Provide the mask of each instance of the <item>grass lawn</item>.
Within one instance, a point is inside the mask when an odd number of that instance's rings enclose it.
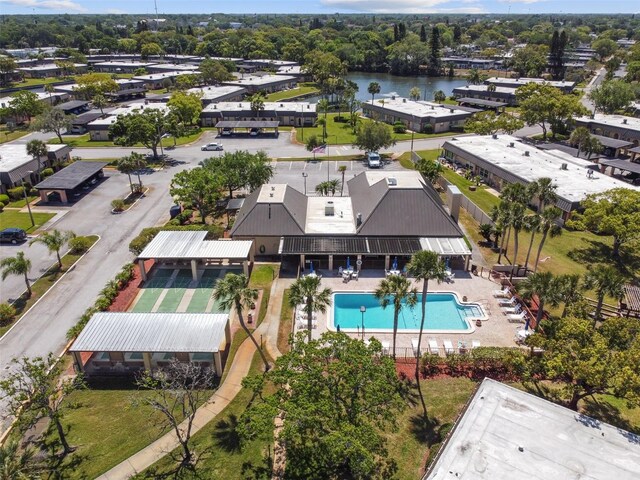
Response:
[[[34,86],[44,85],[59,82],[66,81],[70,81],[74,78],[66,77],[68,78],[60,77],[51,77],[49,78],[26,78],[22,81],[16,82],[12,82],[9,88],[27,87]],[[4,89],[0,91],[0,93],[5,90]]]
[[[3,127],[0,130],[0,144],[15,140],[24,136],[32,132],[27,129],[15,129],[11,131]]]
[[[35,231],[55,215],[52,213],[48,213],[34,212],[32,213],[35,225],[36,226],[31,226],[31,220],[28,212],[23,213],[16,210],[6,210],[6,209],[0,213],[0,230],[7,228],[20,228],[24,230],[28,233]]]
[[[263,295],[257,320],[255,324],[256,327],[262,322],[266,314],[270,298],[270,292],[273,281],[278,275],[279,269],[279,264],[261,264],[254,267],[251,273],[249,281],[249,287],[262,290]]]
[[[58,265],[54,255],[52,259],[53,265],[36,281],[31,284],[32,292],[30,299],[23,295],[14,302],[13,305],[17,312],[16,316],[11,323],[4,324],[0,324],[0,336],[4,335],[9,328],[40,298],[44,295],[63,274],[79,259],[81,255],[76,255],[68,253],[62,257],[63,270],[58,270]],[[87,237],[92,240],[92,244],[98,240],[98,236],[94,235]]]
[[[490,213],[493,207],[498,205],[500,202],[499,198],[495,195],[487,191],[485,185],[477,186],[475,191],[468,190],[470,185],[476,185],[472,181],[465,178],[451,169],[444,167],[442,174],[446,180],[458,187],[461,191],[466,196],[486,213]]]
[[[278,349],[281,353],[286,353],[291,349],[288,341],[293,329],[293,308],[289,306],[289,299],[290,289],[286,289],[284,292],[281,312],[279,326],[277,343]]]
[[[25,197],[23,197],[18,200],[12,201],[5,205],[5,208],[21,208],[25,206],[26,206],[26,202],[24,198]],[[29,195],[29,201],[31,202],[37,198],[40,198],[37,196]],[[30,219],[29,222],[30,224]]]
[[[265,101],[270,102],[274,102],[284,100],[288,100],[303,96],[314,95],[319,92],[318,88],[312,83],[302,83],[296,88],[292,89],[273,93],[266,96]]]
[[[405,152],[397,159],[403,167],[412,171],[415,167],[414,163],[411,157],[411,152]],[[415,151],[421,158],[431,160],[436,160],[440,153],[440,149],[435,149],[431,150],[423,150]]]
[[[355,140],[355,136],[351,127],[348,123],[336,122],[334,120],[338,113],[327,113],[327,144],[332,145],[352,144]],[[298,142],[304,143],[303,135],[304,130],[304,138],[307,139],[313,135],[321,138],[323,130],[321,126],[315,126],[296,129],[296,138]],[[430,134],[414,133],[414,139],[432,138],[452,135],[451,132],[436,134]],[[411,140],[411,133],[397,134],[392,132],[392,136],[396,141],[407,140]],[[372,122],[372,120],[364,117],[360,117],[361,124],[368,122]],[[324,118],[324,113],[319,113],[317,118]],[[392,131],[392,126],[388,125],[389,130]],[[347,115],[343,111],[342,116]]]
[[[76,148],[112,147],[119,147],[119,145],[115,145],[112,141],[91,141],[88,133],[83,135],[77,136],[63,137],[64,143],[71,147]],[[204,132],[204,130],[198,128],[193,130],[190,134],[176,139],[176,147],[197,141]],[[174,146],[174,139],[172,137],[162,139],[162,146],[165,148]],[[60,144],[60,140],[56,139],[52,139],[47,143],[54,144]],[[145,147],[141,144],[136,144],[131,147]]]

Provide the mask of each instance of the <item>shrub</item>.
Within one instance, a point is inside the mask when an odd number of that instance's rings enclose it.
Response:
[[[42,178],[46,178],[54,174],[54,170],[51,168],[47,168],[42,170],[41,175]]]
[[[333,120],[334,120],[334,122],[342,123],[346,123],[347,122],[347,118],[342,116],[335,116]]]
[[[70,253],[77,255],[85,253],[89,249],[93,243],[91,239],[85,236],[78,236],[69,240]]]
[[[10,199],[15,201],[20,199],[24,197],[24,187],[20,186],[19,186],[7,190],[7,193]]]
[[[2,202],[0,202],[0,212],[2,212],[4,208],[5,204]]]
[[[111,205],[112,209],[116,212],[120,212],[124,211],[125,207],[125,203],[123,199],[118,198],[113,200],[112,199]]]
[[[105,311],[111,306],[113,299],[108,298],[104,296],[101,296],[96,300],[95,304],[95,308],[99,311]]]
[[[157,227],[149,227],[144,229],[129,243],[129,249],[133,254],[138,255],[142,252],[147,245],[157,234],[161,229]]]
[[[11,305],[7,303],[0,303],[0,325],[9,324],[15,317],[17,312],[15,308]]]
[[[185,209],[173,219],[177,220],[180,225],[183,225],[189,221],[190,221],[193,215],[193,210],[189,209]]]
[[[116,275],[115,279],[120,289],[124,288],[129,282],[133,277],[134,265],[133,263],[129,263],[124,265],[120,272]]]
[[[425,124],[422,129],[422,133],[427,134],[432,134],[434,130],[433,126],[430,124]]]
[[[4,194],[0,194],[0,202],[1,202],[5,205],[9,203],[10,201],[10,199],[8,195]]]
[[[422,374],[425,376],[430,376],[438,373],[441,361],[440,357],[436,354],[427,353],[422,356],[421,360],[422,368]]]
[[[97,310],[93,307],[90,307],[84,312],[77,324],[72,327],[68,330],[66,335],[68,340],[75,339],[73,338],[77,337]]]
[[[399,133],[401,134],[406,132],[406,127],[404,123],[400,121],[393,123],[393,129],[394,133]]]

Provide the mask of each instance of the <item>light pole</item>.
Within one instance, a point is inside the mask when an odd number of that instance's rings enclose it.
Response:
[[[304,104],[301,104],[301,120],[300,118],[301,124],[301,134],[302,140],[304,143]]]
[[[327,148],[327,181],[331,180],[330,179],[330,158],[329,147],[329,143],[328,140],[326,144]],[[337,135],[329,135],[331,136],[327,136],[327,138],[334,137],[337,145]]]
[[[411,127],[411,153],[412,159],[413,161],[414,142],[414,126],[415,120],[413,115],[412,114]]]
[[[361,326],[362,338],[364,341],[364,315],[366,311],[366,307],[365,306],[361,306],[360,308],[361,316]]]
[[[307,192],[307,180],[308,174],[306,172],[302,172],[302,176],[304,180],[304,193],[306,196]]]
[[[35,224],[28,197],[24,182],[24,177],[22,180],[22,184],[24,196],[31,222],[32,227],[36,226],[35,225]],[[28,171],[27,173],[29,174],[31,180],[31,176],[33,173],[33,171]]]

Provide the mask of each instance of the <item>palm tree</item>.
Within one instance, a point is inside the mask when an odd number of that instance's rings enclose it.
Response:
[[[145,168],[146,168],[147,164],[146,160],[143,154],[135,152],[133,152],[128,156],[134,168],[136,174],[138,178],[139,188],[142,192],[142,184],[140,175],[140,171]]]
[[[368,93],[372,95],[372,103],[374,102],[375,96],[375,95],[380,93],[381,89],[380,84],[377,82],[370,82],[367,89]]]
[[[55,88],[54,85],[50,84],[46,84],[43,88],[44,92],[48,93],[49,95],[49,102],[53,107],[52,93],[55,92]]]
[[[31,268],[31,261],[25,257],[24,252],[18,251],[15,257],[10,257],[0,260],[0,268],[2,269],[1,276],[2,280],[5,280],[8,275],[24,275],[25,285],[26,283],[29,298],[32,294],[31,286],[28,278],[28,274]]]
[[[46,246],[49,253],[56,253],[58,264],[58,268],[62,270],[62,263],[60,255],[60,251],[68,241],[76,236],[74,232],[70,231],[63,232],[58,230],[54,230],[52,231],[43,233],[29,242],[30,246],[36,243],[41,243]]]
[[[315,191],[318,195],[323,196],[329,195],[328,194],[328,182],[325,181],[320,183],[315,186]]]
[[[261,357],[265,367],[265,371],[269,370],[269,363],[262,349],[258,344],[253,335],[246,325],[243,316],[243,308],[248,308],[258,299],[258,290],[248,287],[249,280],[245,274],[235,274],[229,273],[222,279],[217,282],[213,292],[213,298],[220,303],[220,307],[225,310],[230,310],[234,307],[238,317],[240,325],[254,344]]]
[[[482,83],[483,81],[483,77],[479,70],[477,68],[473,68],[468,71],[466,78],[467,78],[467,80],[468,84],[477,85]]]
[[[537,270],[542,250],[548,235],[549,235],[553,238],[562,234],[562,228],[556,223],[561,214],[561,210],[557,207],[551,206],[545,208],[540,216],[540,222],[539,229],[542,233],[542,237],[537,252],[534,267],[534,272],[537,272]]]
[[[135,172],[136,168],[129,156],[125,156],[117,160],[117,170],[122,173],[127,174],[128,176],[131,192],[133,195],[134,191],[132,180],[131,177],[131,173]]]
[[[417,291],[412,285],[411,281],[400,275],[392,275],[382,280],[373,295],[379,300],[383,310],[391,303],[393,303],[394,309],[393,336],[393,357],[395,360],[396,354],[396,340],[398,324],[398,317],[404,303],[411,308],[417,304]]]
[[[487,86],[487,92],[495,92],[497,88],[497,86],[496,85],[492,83]]]
[[[0,479],[5,480],[25,480],[39,478],[38,473],[43,471],[42,465],[39,465],[35,460],[35,452],[32,448],[20,449],[18,442],[14,440],[8,442],[0,447]]]
[[[537,331],[544,314],[544,306],[547,304],[554,306],[558,305],[560,301],[560,291],[557,279],[549,272],[534,273],[518,284],[518,291],[523,298],[527,300],[532,300],[536,295],[538,299],[538,311],[536,317],[536,323],[535,330]],[[525,329],[528,331],[530,319],[527,318]]]
[[[530,240],[525,261],[525,269],[528,269],[528,265],[531,253],[536,232],[538,232],[540,227],[540,215],[534,213],[526,216],[524,220],[524,230],[531,233]]]
[[[519,235],[520,231],[526,227],[525,218],[524,214],[526,208],[524,204],[520,203],[512,203],[511,206],[511,221],[510,226],[513,230],[514,234],[514,253],[513,258],[512,265],[517,267],[518,264],[517,259],[519,247]],[[510,279],[513,277],[513,269],[512,267]]]
[[[565,318],[568,312],[569,307],[582,299],[582,293],[581,276],[578,274],[566,274],[558,277],[557,279],[560,290],[561,301],[565,304],[560,318]]]
[[[625,281],[624,277],[619,273],[617,269],[611,266],[602,264],[598,264],[589,269],[584,279],[584,288],[590,290],[595,290],[597,298],[597,304],[594,316],[596,322],[601,319],[601,312],[605,295],[618,299],[622,298]]]
[[[585,127],[580,126],[573,130],[569,138],[569,143],[577,148],[576,157],[579,157],[582,149],[584,147],[591,137],[589,130]]]
[[[347,168],[345,165],[340,165],[338,168],[338,170],[341,174],[341,179],[340,196],[343,196],[344,185],[345,175]]]
[[[420,88],[416,87],[412,87],[410,90],[409,95],[410,100],[417,101],[420,99],[421,93]]]
[[[542,212],[545,205],[555,203],[557,198],[556,190],[558,186],[554,184],[551,178],[543,177],[531,183],[527,186],[527,193],[530,198],[538,197],[538,213]]]
[[[101,94],[97,94],[99,95],[94,96],[92,100],[92,104],[96,107],[100,109],[101,113],[101,115],[104,115],[104,107],[108,106],[108,101],[106,97]]]
[[[585,149],[587,153],[588,160],[593,154],[597,154],[602,152],[603,148],[602,144],[598,139],[594,137],[590,137],[585,145]]]
[[[259,117],[260,112],[264,110],[264,94],[258,92],[249,97],[251,111],[255,117]]]
[[[312,329],[312,319],[314,311],[324,313],[331,304],[332,289],[328,288],[320,289],[320,277],[307,276],[298,279],[291,285],[289,293],[289,306],[293,308],[300,304],[305,304],[304,310],[307,316],[308,326],[307,324],[308,336],[308,340],[311,341]]]
[[[438,90],[434,92],[434,101],[440,103],[444,102],[446,99],[446,95],[442,90]]]
[[[334,196],[341,182],[337,179],[333,179],[326,182],[328,192],[331,192],[331,195]]]
[[[324,113],[324,119],[323,117],[324,122],[322,124],[323,130],[323,142],[327,136],[327,117],[329,106],[329,101],[325,98],[323,98],[318,101],[317,106],[318,111]],[[317,124],[319,125],[322,123],[318,121],[317,120]]]
[[[42,162],[42,157],[48,157],[48,150],[45,143],[43,141],[35,139],[28,142],[27,145],[27,153],[37,161],[38,168],[36,173],[39,183],[40,179],[40,173],[42,169],[41,160]]]
[[[498,209],[498,217],[502,217],[502,221],[508,229],[505,236],[503,236],[503,243],[505,246],[505,255],[508,248],[513,222],[517,221],[516,214],[519,213],[514,210],[514,205],[517,204],[526,205],[527,201],[529,197],[527,189],[523,184],[517,183],[513,183],[505,186],[500,195],[501,202]],[[502,249],[501,247],[498,262],[499,264],[500,262],[502,254]]]
[[[438,254],[432,251],[422,250],[414,254],[407,267],[407,271],[409,275],[423,282],[421,298],[422,313],[417,348],[419,353],[421,350],[421,343],[426,315],[426,311],[428,284],[429,280],[436,280],[439,284],[445,277],[445,266]],[[419,371],[420,359],[420,355],[418,355],[416,361],[416,368],[415,373],[417,386],[423,408],[425,420],[427,417],[427,409],[420,387]]]

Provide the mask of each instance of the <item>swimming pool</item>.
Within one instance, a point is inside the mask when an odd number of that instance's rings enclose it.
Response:
[[[333,293],[333,307],[329,316],[329,330],[336,330],[338,326],[344,331],[357,331],[361,326],[363,318],[360,309],[361,305],[367,308],[364,314],[364,325],[365,331],[374,332],[385,332],[393,330],[393,321],[394,311],[392,302],[384,310],[372,292]],[[461,303],[454,292],[435,292],[427,294],[426,316],[424,330],[434,333],[440,332],[465,333],[470,333],[475,330],[473,323],[476,319],[487,319],[486,315],[480,304],[470,303]],[[419,332],[421,317],[421,296],[418,294],[418,302],[412,309],[404,304],[398,319],[398,331],[409,333]]]

